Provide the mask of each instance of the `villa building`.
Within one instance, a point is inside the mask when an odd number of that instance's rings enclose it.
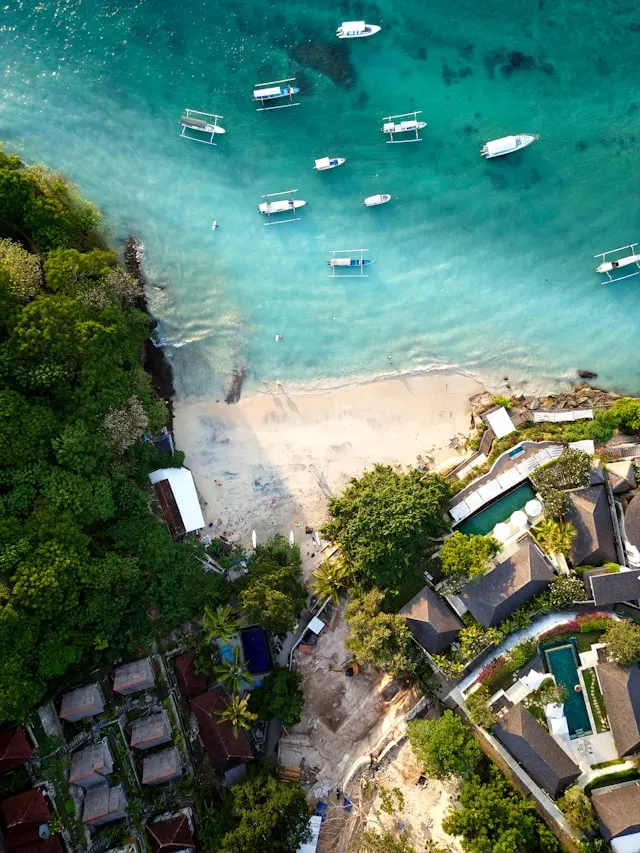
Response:
[[[169,742],[172,737],[172,732],[168,714],[164,710],[159,713],[133,721],[131,725],[130,747],[145,750]]]
[[[127,801],[122,784],[112,787],[106,783],[88,789],[85,799],[82,819],[83,823],[93,827],[101,826],[119,820],[126,818]]]
[[[596,485],[567,492],[571,505],[565,516],[565,520],[573,525],[577,532],[571,544],[570,558],[573,566],[589,565],[594,566],[617,561],[617,555],[610,506],[605,486]]]
[[[500,623],[533,597],[546,589],[555,576],[553,567],[547,558],[530,537],[527,535],[518,542],[514,551],[478,580],[468,583],[462,588],[459,597],[475,619],[487,628]]]
[[[580,776],[580,769],[547,731],[543,728],[526,708],[521,705],[515,705],[500,718],[492,730],[497,738],[539,786],[555,799]]]
[[[2,826],[6,853],[61,853],[62,846],[57,835],[51,836],[49,826],[52,816],[47,802],[40,789],[35,788],[11,797],[0,802],[0,822]]]
[[[219,687],[192,700],[191,707],[197,718],[201,737],[206,752],[214,769],[224,772],[252,760],[253,754],[248,740],[245,733],[241,731],[234,733],[232,723],[228,720],[221,719],[219,715],[228,706],[222,688]]]
[[[152,664],[149,658],[144,658],[118,667],[115,672],[113,688],[115,692],[124,695],[128,695],[145,690],[149,690],[153,688],[154,684],[154,676]]]
[[[640,596],[640,569],[628,570],[622,566],[618,572],[609,572],[605,569],[596,569],[586,572],[584,578],[587,588],[591,593],[593,600],[598,607],[609,607],[620,602],[630,602],[638,607]]]
[[[104,711],[104,699],[97,683],[77,688],[63,695],[60,708],[59,717],[64,720],[74,722],[95,716]]]
[[[195,671],[195,663],[196,655],[195,651],[189,651],[182,654],[174,658],[173,663],[175,670],[175,675],[181,694],[188,698],[192,698],[201,694],[207,690],[207,681],[204,675],[200,674]]]
[[[85,788],[104,783],[106,779],[113,771],[113,760],[106,740],[86,747],[73,755],[69,779],[70,783]]]
[[[201,530],[205,524],[193,477],[190,471],[185,468],[169,468],[156,470],[149,475],[149,479],[154,488],[155,493],[170,531],[174,538],[179,538],[190,532]]]
[[[635,781],[599,789],[592,792],[592,803],[597,816],[602,836],[611,846],[613,853],[637,853],[640,849],[640,785]]]
[[[145,826],[152,853],[188,853],[195,850],[195,842],[191,825],[187,814],[181,811],[179,814],[160,818]]]
[[[155,785],[162,784],[173,781],[181,777],[182,773],[182,764],[179,752],[174,746],[153,754],[144,758],[143,762],[142,781],[143,785]]]
[[[14,727],[0,731],[0,775],[9,772],[29,760],[33,757],[33,750],[27,739],[23,729],[20,727]]]
[[[640,748],[640,667],[636,665],[629,667],[623,667],[611,662],[601,661],[598,666],[598,675],[617,752],[620,757],[631,755]]]
[[[406,618],[407,624],[417,642],[430,654],[439,654],[457,638],[459,630],[464,627],[463,623],[454,613],[440,596],[426,586],[398,612]]]

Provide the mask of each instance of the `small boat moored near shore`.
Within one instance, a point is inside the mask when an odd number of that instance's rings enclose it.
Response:
[[[523,149],[539,139],[539,135],[527,134],[517,134],[486,142],[481,149],[481,156],[488,159],[505,155]]]
[[[224,117],[222,115],[210,114],[201,111],[190,109],[186,109],[180,119],[181,131],[180,136],[195,141],[215,146],[217,143],[213,141],[216,134],[226,134],[225,129],[218,125],[218,120]],[[209,137],[209,139],[202,138],[191,135],[192,131]]]
[[[609,282],[621,281],[621,280],[640,275],[640,254],[638,254],[636,248],[639,244],[635,243],[596,255],[595,258],[601,258],[601,263],[595,268],[595,272],[606,275]],[[636,271],[623,275],[611,275],[620,269],[624,269],[634,265],[637,267]],[[607,257],[622,252],[630,253],[612,260],[607,260]]]
[[[295,194],[298,190],[290,190],[279,193],[267,194],[263,195],[264,202],[260,203],[258,206],[259,213],[267,216],[268,221],[264,225],[281,224],[287,222],[296,221],[300,219],[296,212],[298,208],[306,205],[307,201],[295,199]],[[272,220],[272,216],[289,211],[293,216],[288,219],[280,219]],[[282,196],[287,196],[287,198],[279,198]]]
[[[326,264],[331,268],[330,277],[353,277],[347,270],[358,270],[359,277],[365,277],[364,268],[372,264],[373,261],[364,257],[364,252],[369,251],[366,249],[352,249],[348,250],[331,250],[331,257]]]
[[[417,115],[421,113],[421,109],[405,114],[401,114],[384,117],[381,130],[384,134],[388,134],[390,138],[387,140],[387,144],[397,144],[409,142],[421,141],[419,134],[420,130],[427,126],[427,122],[417,119]],[[414,138],[398,140],[394,139],[394,134],[406,133],[411,132],[415,134]],[[399,122],[393,121],[396,119],[403,119]],[[413,116],[412,120],[407,117]]]
[[[391,194],[377,194],[364,199],[364,205],[368,207],[376,206],[388,203],[391,199]]]
[[[348,22],[343,22],[336,32],[336,36],[341,39],[368,37],[380,32],[381,27],[377,25],[371,25],[367,24],[363,21],[352,21]]]
[[[256,87],[253,91],[253,100],[261,104],[257,111],[264,111],[272,109],[276,109],[299,105],[299,102],[293,102],[293,96],[300,92],[300,88],[293,85],[295,78],[286,78],[282,80],[254,84]],[[276,104],[272,106],[265,106],[265,104],[285,97],[289,97],[290,103],[286,104]]]
[[[316,159],[315,164],[313,168],[318,171],[330,170],[338,167],[342,165],[346,162],[346,158],[335,158],[323,157],[325,158]]]

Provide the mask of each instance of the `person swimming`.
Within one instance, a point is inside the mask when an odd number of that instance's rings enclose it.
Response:
[[[284,339],[284,336],[277,333],[276,332],[275,338],[275,342],[278,342]]]

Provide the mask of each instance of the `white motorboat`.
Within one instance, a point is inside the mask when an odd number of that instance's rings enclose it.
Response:
[[[381,27],[377,25],[371,25],[367,24],[363,21],[352,21],[348,22],[343,22],[336,32],[336,36],[341,39],[368,37],[380,32]]]
[[[486,142],[481,149],[481,156],[488,159],[505,155],[523,149],[539,139],[539,135],[527,134],[517,134]]]
[[[340,166],[346,162],[346,158],[335,158],[323,157],[325,158],[316,159],[314,167],[315,170],[322,171],[336,168]]]
[[[377,194],[364,199],[364,205],[369,207],[376,206],[388,203],[392,197],[390,194]]]
[[[270,215],[289,211],[293,211],[306,205],[308,203],[304,200],[292,199],[282,199],[273,201],[260,203],[258,207],[260,214]]]

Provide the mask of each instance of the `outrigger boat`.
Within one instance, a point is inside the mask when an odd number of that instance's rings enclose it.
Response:
[[[273,81],[262,83],[255,83],[256,88],[253,91],[253,100],[261,104],[257,111],[263,111],[272,109],[276,109],[299,105],[299,102],[293,102],[293,96],[300,92],[300,88],[293,85],[295,78],[287,78],[283,80]],[[286,97],[291,101],[287,104],[276,104],[273,106],[265,106],[265,104]],[[288,84],[285,86],[280,84]]]
[[[297,221],[300,219],[296,212],[298,208],[304,206],[308,203],[303,200],[298,200],[293,197],[298,190],[290,190],[281,193],[267,194],[263,195],[264,201],[258,205],[259,213],[267,216],[268,220],[264,225],[281,224],[286,222]],[[288,219],[277,219],[272,221],[272,216],[287,212],[292,213],[292,217]],[[288,196],[288,198],[277,198],[281,196]],[[276,201],[270,201],[275,197]]]
[[[384,117],[381,131],[391,137],[386,144],[396,144],[408,142],[422,141],[418,131],[427,126],[426,122],[417,119],[417,115],[422,112],[419,110],[410,113]],[[405,139],[397,140],[393,138],[393,134],[406,133],[411,132],[415,133],[415,137],[411,139]],[[399,122],[395,122],[394,119],[403,119]],[[407,116],[413,116],[413,119],[408,119]]]
[[[363,21],[352,21],[348,22],[343,22],[336,32],[336,36],[341,39],[368,37],[380,32],[381,27],[377,25],[371,25],[367,24]]]
[[[488,159],[505,155],[523,149],[539,139],[539,135],[527,134],[517,134],[486,142],[481,149],[481,156]]]
[[[340,166],[346,162],[346,158],[335,158],[323,157],[325,158],[316,159],[314,167],[315,170],[322,171],[336,168]]]
[[[636,251],[637,242],[614,250],[596,255],[595,258],[602,258],[601,262],[595,269],[596,272],[607,276],[608,281],[613,282],[640,275],[640,255]],[[620,276],[610,274],[617,270],[626,268],[635,264],[638,269],[636,271]],[[631,254],[612,260],[606,260],[606,256],[627,251]]]
[[[360,277],[365,277],[364,268],[372,264],[372,260],[364,258],[364,252],[369,251],[366,249],[353,249],[349,250],[331,250],[331,258],[327,261],[327,265],[331,268],[330,277],[354,277],[345,271],[347,270],[358,269]],[[336,270],[345,270],[344,273],[337,273]]]
[[[205,113],[201,111],[190,109],[186,109],[180,119],[181,131],[180,136],[188,139],[206,144],[215,145],[214,138],[216,134],[226,134],[225,129],[218,125],[218,120],[224,117],[220,115]],[[189,131],[201,133],[209,136],[209,140],[190,135]]]
[[[364,199],[364,205],[368,207],[376,206],[388,203],[391,199],[391,194],[377,194]]]

